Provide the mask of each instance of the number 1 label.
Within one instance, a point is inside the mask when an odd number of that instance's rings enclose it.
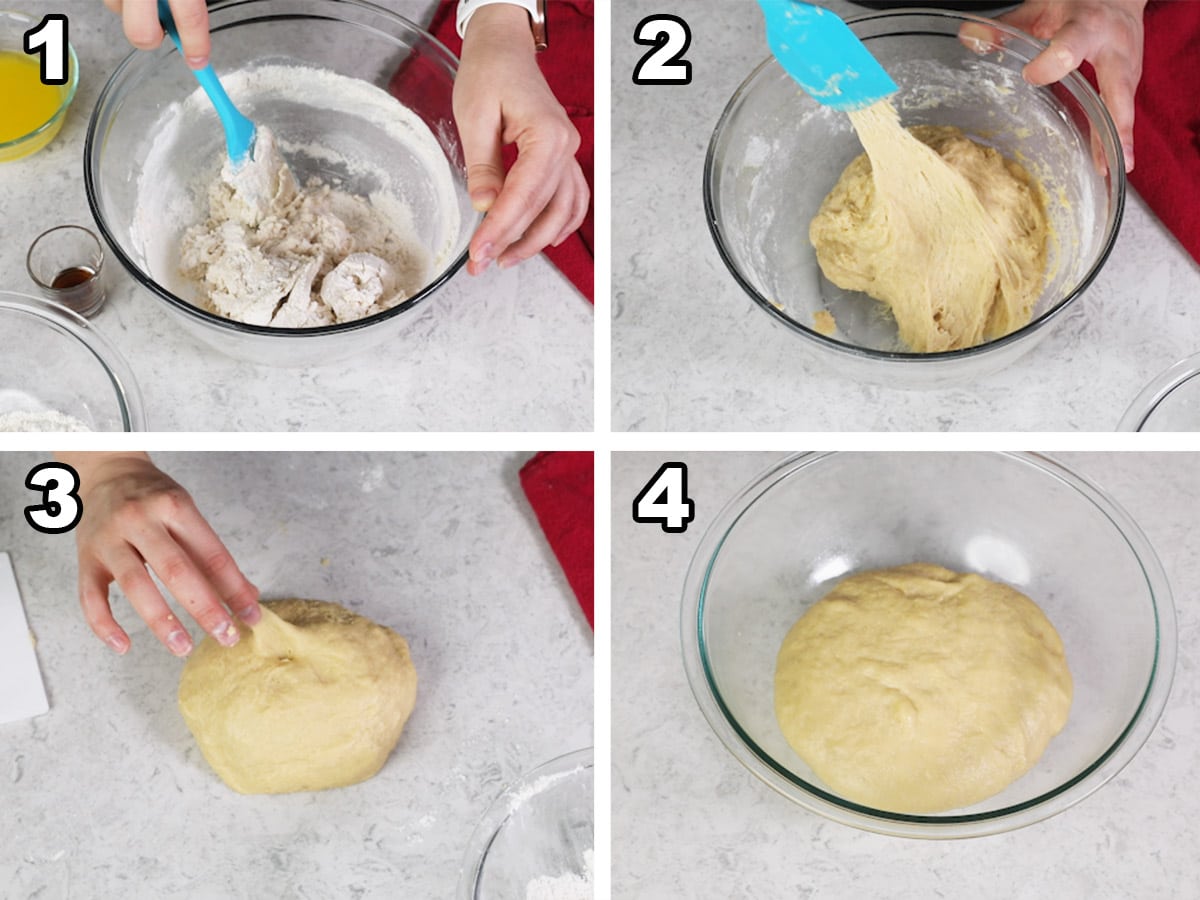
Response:
[[[40,80],[47,85],[62,85],[68,82],[68,20],[65,14],[46,14],[38,25],[24,33],[24,50],[26,54],[40,53],[41,73]]]

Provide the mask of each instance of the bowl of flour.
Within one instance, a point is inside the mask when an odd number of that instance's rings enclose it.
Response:
[[[462,900],[592,900],[594,888],[594,759],[591,747],[561,756],[538,766],[507,787],[486,810],[470,839],[456,896]]]
[[[469,239],[480,219],[469,204],[461,144],[451,111],[456,58],[411,21],[369,4],[334,0],[245,0],[214,5],[210,11],[214,65],[234,103],[259,127],[250,160],[236,167],[229,163],[217,115],[169,44],[152,53],[133,53],[114,71],[96,106],[85,147],[85,180],[92,214],[115,255],[148,293],[192,335],[223,353],[262,364],[286,366],[317,365],[368,352],[434,312],[424,304],[465,263]]]
[[[131,371],[113,344],[88,320],[63,307],[30,296],[0,291],[0,332],[6,337],[6,349],[0,361],[0,432],[51,432],[140,431],[146,428],[140,391]]]

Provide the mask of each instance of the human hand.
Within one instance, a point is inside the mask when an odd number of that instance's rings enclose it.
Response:
[[[1023,77],[1033,85],[1045,85],[1059,81],[1086,60],[1094,66],[1101,96],[1114,122],[1122,147],[1127,172],[1134,168],[1133,126],[1135,94],[1142,70],[1144,34],[1142,17],[1147,0],[1027,0],[1015,9],[997,19],[1051,44],[1023,68]]]
[[[579,135],[538,69],[527,12],[513,4],[487,5],[474,13],[467,26],[460,66],[454,89],[454,114],[463,141],[469,192],[475,209],[489,213],[470,242],[469,274],[481,274],[493,260],[505,269],[533,256],[549,245],[557,246],[582,224],[588,208],[589,188],[575,155],[580,143]],[[518,158],[506,176],[501,155],[504,144],[516,143]]]
[[[206,0],[168,0],[179,35],[184,57],[191,68],[200,69],[208,65],[211,48]],[[137,48],[146,50],[158,48],[165,35],[159,20],[156,0],[104,0],[106,7],[111,11],[121,16],[126,37]]]
[[[187,630],[172,613],[146,569],[149,565],[188,613],[223,646],[235,645],[240,637],[228,611],[250,626],[261,619],[257,590],[244,576],[225,547],[197,509],[188,493],[140,453],[59,453],[58,458],[74,467],[79,475],[83,515],[75,531],[78,553],[80,604],[93,632],[121,655],[131,647],[129,637],[113,617],[107,593],[114,580],[157,637],[176,656],[186,656],[194,646]]]

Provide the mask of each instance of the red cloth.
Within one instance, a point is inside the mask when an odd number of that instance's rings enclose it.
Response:
[[[589,624],[594,628],[594,509],[593,454],[589,452],[544,452],[538,454],[525,464],[520,472],[521,484],[548,541],[560,564]]]
[[[581,145],[576,155],[593,196],[583,225],[557,247],[548,247],[542,252],[594,304],[594,99],[593,0],[551,0],[547,4],[547,31],[549,48],[537,57],[547,81],[581,136]],[[390,86],[391,92],[420,114],[436,131],[438,124],[420,110],[424,77],[419,67],[406,62],[395,75]],[[456,29],[457,0],[442,0],[427,29],[456,55],[461,54],[462,44]],[[504,164],[510,168],[516,156],[514,146],[505,147]]]
[[[1145,48],[1142,79],[1136,96],[1134,134],[1135,167],[1128,180],[1190,254],[1200,263],[1200,3],[1189,0],[1158,0],[1147,5],[1144,16]]]

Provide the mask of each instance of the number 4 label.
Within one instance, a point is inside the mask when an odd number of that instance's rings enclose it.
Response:
[[[662,465],[633,501],[633,521],[644,524],[660,524],[665,533],[683,533],[695,516],[695,504],[687,495],[687,466],[679,462],[667,462]]]
[[[674,15],[660,14],[646,17],[635,27],[634,38],[636,43],[655,47],[636,64],[633,73],[633,82],[638,85],[689,85],[692,80],[692,68],[690,62],[682,58],[691,45],[691,30],[684,20]]]

